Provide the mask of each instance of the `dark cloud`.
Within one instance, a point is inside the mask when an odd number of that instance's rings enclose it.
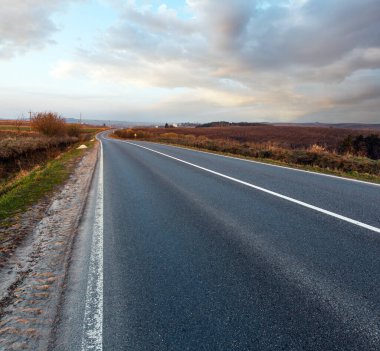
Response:
[[[380,3],[376,0],[366,0],[362,1],[350,0],[341,1],[310,0],[302,6],[276,6],[274,1],[273,7],[257,12],[251,16],[251,25],[245,41],[240,50],[247,55],[253,66],[265,69],[277,69],[292,66],[318,67],[329,65],[333,62],[340,60],[357,48],[380,47]]]

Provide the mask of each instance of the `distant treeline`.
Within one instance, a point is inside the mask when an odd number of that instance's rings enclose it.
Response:
[[[222,127],[237,126],[246,127],[257,126],[268,125],[268,123],[248,122],[232,122],[220,121],[216,121],[218,122],[214,122],[202,124],[201,124],[195,127],[199,128],[210,127]]]

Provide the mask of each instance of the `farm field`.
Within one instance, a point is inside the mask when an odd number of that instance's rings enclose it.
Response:
[[[31,130],[30,126],[30,122],[26,120],[1,120],[0,118],[0,131],[29,131]]]

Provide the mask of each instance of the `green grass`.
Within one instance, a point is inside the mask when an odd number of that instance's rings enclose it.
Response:
[[[13,125],[0,125],[0,130],[8,130],[15,131],[19,129],[21,131],[29,131],[30,129],[30,127],[28,126],[22,126],[18,127]]]
[[[6,226],[12,224],[12,218],[26,210],[29,207],[53,191],[67,180],[74,168],[76,161],[84,152],[84,150],[77,150],[77,144],[69,150],[63,153],[57,158],[50,161],[23,177],[7,184],[3,184],[0,189],[0,218],[0,224]],[[90,148],[93,146],[93,143],[84,143]]]

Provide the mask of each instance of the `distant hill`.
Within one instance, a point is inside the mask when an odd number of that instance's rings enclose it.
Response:
[[[198,125],[197,128],[217,127],[227,127],[232,126],[249,127],[256,126],[269,125],[269,123],[249,122],[230,122],[222,121],[218,121],[216,122],[212,122]]]
[[[315,122],[313,123],[275,123],[272,125],[279,126],[297,126],[318,127],[337,128],[344,129],[351,129],[358,130],[365,129],[380,130],[380,124],[358,123],[323,123]]]
[[[322,123],[318,122],[310,123],[276,123],[254,122],[237,122],[219,121],[214,122],[206,123],[195,126],[198,128],[219,127],[241,126],[240,127],[265,126],[271,125],[274,126],[299,126],[312,127],[335,128],[345,129],[362,130],[369,130],[367,129],[376,130],[380,130],[380,124],[358,123]]]
[[[83,124],[97,125],[102,126],[102,125],[114,127],[119,128],[124,128],[138,126],[153,126],[156,124],[152,123],[141,122],[125,121],[124,121],[102,120],[81,119]],[[80,123],[80,120],[76,118],[65,118],[66,122],[71,123]]]
[[[353,123],[340,123],[336,124],[333,124],[331,125],[337,128],[354,129],[379,129],[380,131],[380,124],[371,124]]]

